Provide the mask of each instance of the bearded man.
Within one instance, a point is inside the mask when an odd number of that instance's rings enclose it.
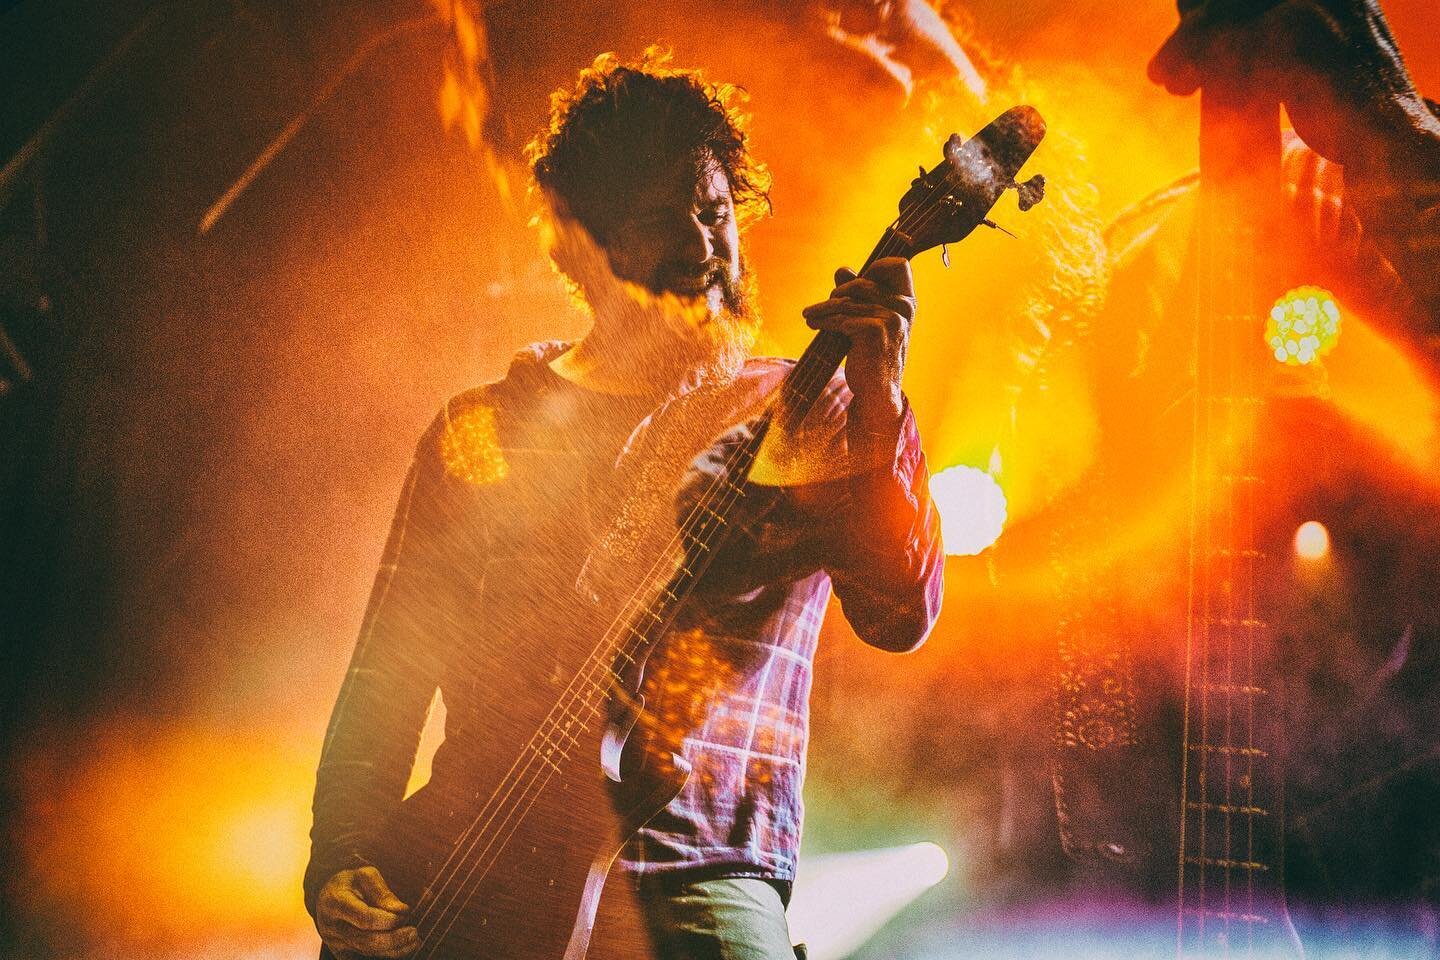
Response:
[[[593,327],[577,344],[539,343],[521,352],[503,378],[449,400],[422,439],[406,483],[352,664],[334,710],[317,777],[306,901],[325,943],[339,955],[404,956],[418,946],[413,921],[365,852],[402,798],[428,707],[438,686],[447,708],[446,741],[434,761],[429,790],[462,790],[466,768],[490,760],[492,723],[509,700],[553,698],[548,644],[573,632],[572,598],[621,504],[642,501],[644,469],[624,469],[649,436],[679,423],[704,440],[679,489],[660,490],[658,510],[672,511],[726,470],[724,452],[791,367],[788,361],[746,358],[758,324],[740,241],[741,229],[764,205],[768,174],[752,157],[730,91],[648,56],[631,67],[604,56],[552,100],[551,126],[531,146],[532,172],[547,207],[551,257],[593,316]],[[832,585],[859,637],[883,650],[908,651],[923,642],[939,611],[943,555],[918,434],[900,387],[915,299],[906,260],[884,258],[859,277],[842,269],[830,297],[804,311],[810,327],[843,333],[851,342],[845,375],[835,377],[789,445],[804,466],[746,482],[762,506],[722,550],[650,659],[646,714],[658,717],[692,773],[678,796],[629,840],[609,886],[637,890],[649,938],[660,957],[793,957],[784,911],[799,847],[809,688],[817,637]]]

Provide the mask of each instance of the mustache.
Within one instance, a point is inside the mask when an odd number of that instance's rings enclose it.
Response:
[[[706,288],[717,282],[725,284],[729,281],[728,263],[717,257],[713,257],[701,263],[673,263],[662,264],[656,271],[652,279],[651,286],[656,292],[675,291],[689,291],[697,287]]]

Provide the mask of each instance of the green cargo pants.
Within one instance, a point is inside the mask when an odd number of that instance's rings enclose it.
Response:
[[[613,960],[643,956],[661,960],[796,960],[798,950],[792,946],[782,898],[776,886],[764,880],[751,878],[724,878],[682,882],[647,879],[640,882],[637,902],[640,922],[620,920],[616,913],[629,913],[613,901],[608,911],[602,898],[601,916],[590,960]],[[619,892],[610,888],[631,886],[613,879],[607,886],[607,896]],[[635,926],[643,927],[649,937],[633,933]]]

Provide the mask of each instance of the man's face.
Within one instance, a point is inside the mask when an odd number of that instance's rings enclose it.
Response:
[[[716,162],[684,160],[674,165],[668,173],[638,188],[629,209],[606,233],[605,247],[614,275],[658,294],[671,294],[684,298],[703,298],[713,320],[724,312],[741,313],[741,265],[739,235],[728,179]]]

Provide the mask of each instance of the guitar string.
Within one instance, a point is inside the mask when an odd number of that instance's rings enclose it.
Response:
[[[1190,748],[1194,691],[1193,674],[1195,666],[1197,591],[1196,587],[1199,502],[1199,439],[1203,404],[1198,382],[1192,400],[1192,430],[1189,511],[1188,563],[1182,730],[1180,811],[1177,851],[1177,887],[1176,952],[1177,960],[1184,960],[1186,937],[1186,883],[1188,868],[1187,847],[1190,812]],[[1192,350],[1197,359],[1197,377],[1200,371],[1199,360],[1203,348],[1204,284],[1197,279],[1194,290],[1194,325],[1192,331]],[[1199,196],[1198,218],[1200,230],[1197,238],[1200,270],[1207,254],[1204,244],[1208,226],[1208,212],[1203,191]],[[1203,913],[1199,924],[1203,931]]]
[[[1204,440],[1210,434],[1212,409],[1206,402],[1206,354],[1211,348],[1206,319],[1211,316],[1210,286],[1204,279],[1213,268],[1213,196],[1202,181],[1198,202],[1201,228],[1198,239],[1200,276],[1196,285],[1194,343],[1197,383],[1192,405],[1192,430],[1189,568],[1187,616],[1186,689],[1182,744],[1182,797],[1178,871],[1177,958],[1185,958],[1186,876],[1191,865],[1186,843],[1189,808],[1192,711],[1195,689],[1193,672],[1197,667],[1200,675],[1198,720],[1201,744],[1207,741],[1209,604],[1208,577],[1204,574],[1208,500],[1209,488],[1201,479],[1207,474],[1210,451]],[[1208,752],[1194,751],[1199,769],[1195,782],[1199,796],[1196,802],[1199,854],[1194,858],[1197,876],[1194,910],[1199,941],[1203,948],[1206,927],[1205,864],[1208,797]]]
[[[522,777],[527,773],[535,758],[548,759],[548,755],[542,755],[535,751],[535,742],[537,738],[543,739],[552,752],[557,748],[563,759],[566,755],[563,746],[559,746],[545,731],[545,726],[556,726],[557,739],[561,741],[568,740],[571,747],[578,743],[578,737],[571,732],[575,723],[578,721],[582,732],[589,728],[582,717],[571,713],[570,706],[576,699],[578,691],[573,692],[567,686],[567,691],[563,694],[560,706],[564,707],[564,713],[570,721],[563,731],[558,730],[558,724],[553,720],[554,710],[551,711],[551,715],[530,742],[525,749],[532,752],[531,762],[526,764],[526,767],[521,770],[518,777]],[[914,230],[925,226],[932,220],[943,204],[945,198],[943,194],[928,204],[929,210],[925,209],[927,205],[923,203],[917,206],[917,212],[907,221],[907,217],[897,218],[891,231],[887,231],[887,236],[878,246],[867,263],[896,251],[887,251],[886,247],[899,240],[896,235],[896,231]],[[482,811],[481,816],[467,828],[466,832],[458,839],[456,848],[446,862],[437,876],[437,880],[445,873],[450,863],[465,845],[468,835],[476,830],[483,831],[488,828],[490,822],[478,822],[484,819],[485,810],[494,805],[496,796],[492,793],[492,799]],[[426,921],[434,907],[450,892],[445,888],[453,882],[454,874],[458,872],[458,868],[445,880],[440,882],[436,894],[431,898],[430,906],[417,921],[417,925]],[[617,655],[625,660],[634,662],[619,646],[613,651],[606,650],[604,657],[606,673],[611,670]],[[593,673],[595,664],[587,662],[580,675],[577,675],[576,680],[592,681],[593,677],[588,675]],[[697,513],[707,510],[710,505],[704,502],[710,498],[711,491],[707,491],[700,503],[687,520],[693,520]],[[462,867],[464,858],[468,858],[479,840],[478,836],[462,854]],[[598,704],[586,704],[582,711],[593,715],[598,709]],[[460,882],[461,889],[470,885],[470,877],[474,871],[474,867]],[[742,448],[733,459],[738,460],[745,456],[749,456],[751,452]],[[557,768],[553,764],[552,760],[550,772],[546,775],[544,783],[547,783]],[[947,173],[944,179],[947,186],[954,186],[952,177]],[[602,640],[602,649],[614,643],[614,640]],[[507,780],[512,776],[515,766],[521,762],[519,758],[511,768],[511,772],[507,774]],[[716,484],[724,484],[723,473],[712,486],[712,491]],[[513,786],[505,797],[500,797],[500,803],[504,803],[510,793],[513,793]],[[667,555],[675,544],[675,538],[672,537],[672,542],[666,551]],[[817,385],[810,382],[803,389],[808,390]],[[726,463],[726,473],[733,468],[732,464]],[[487,820],[494,821],[494,813]],[[632,597],[631,604],[635,603],[636,598]],[[607,635],[614,632],[612,624],[612,631],[607,631]],[[729,505],[725,505],[724,509],[729,509]],[[527,811],[531,804],[526,804]],[[682,535],[685,530],[682,524]],[[652,568],[653,576],[656,568]],[[828,382],[828,374],[825,374],[826,379]],[[571,687],[576,683],[572,680]],[[592,655],[591,660],[597,659]],[[501,788],[497,787],[496,794]],[[525,756],[524,750],[521,758]],[[451,897],[452,903],[455,898]],[[445,936],[442,931],[441,937]],[[582,684],[582,689],[586,684]]]
[[[1200,316],[1203,355],[1197,361],[1204,365],[1199,372],[1202,379],[1200,401],[1204,406],[1204,432],[1199,440],[1201,452],[1200,501],[1201,542],[1200,547],[1201,715],[1201,745],[1208,744],[1210,733],[1210,663],[1212,632],[1212,585],[1208,570],[1212,541],[1210,525],[1213,514],[1213,448],[1209,442],[1214,430],[1212,406],[1205,403],[1206,396],[1213,391],[1213,368],[1211,358],[1214,348],[1214,329],[1210,322],[1215,307],[1213,286],[1207,279],[1213,275],[1217,244],[1213,233],[1217,219],[1213,189],[1207,197],[1207,229],[1204,270],[1206,279],[1204,313]],[[1200,779],[1201,795],[1198,870],[1200,945],[1204,949],[1207,921],[1207,854],[1209,847],[1208,815],[1210,802],[1209,752],[1202,749],[1200,753]]]
[[[1249,337],[1254,292],[1249,281],[1240,281],[1239,313],[1229,337],[1232,390],[1237,398],[1232,410],[1239,462],[1234,468],[1245,476],[1237,490],[1232,488],[1231,501],[1239,504],[1230,517],[1232,553],[1228,561],[1229,583],[1240,585],[1243,591],[1235,602],[1242,631],[1237,639],[1233,627],[1226,647],[1227,673],[1233,676],[1236,669],[1236,653],[1239,643],[1252,644],[1258,628],[1253,600],[1253,574],[1245,576],[1244,559],[1254,550],[1253,531],[1249,528],[1258,495],[1258,473],[1250,446],[1253,433],[1250,400],[1255,395],[1255,386],[1248,370],[1247,356],[1251,348]],[[1236,756],[1243,756],[1247,779],[1253,783],[1254,755],[1235,752],[1239,746],[1233,681],[1226,698],[1227,724],[1227,743],[1233,748],[1227,754],[1226,797],[1235,797],[1236,785],[1233,771]],[[1252,233],[1242,225],[1238,232],[1241,242],[1230,247],[1226,278],[1238,276],[1239,252],[1254,250]],[[1246,953],[1253,956],[1255,929],[1252,910],[1246,909],[1243,923],[1247,940]],[[1227,851],[1237,849],[1235,813],[1226,812]],[[1227,869],[1227,914],[1237,895],[1235,880]],[[1257,870],[1253,867],[1242,870],[1244,889],[1252,892]],[[1244,863],[1257,864],[1253,850],[1247,843]],[[1245,686],[1252,686],[1252,677],[1245,676]],[[1241,539],[1240,548],[1234,548],[1236,536]],[[1226,806],[1235,807],[1231,798]]]
[[[1219,503],[1218,511],[1212,510],[1212,539],[1206,575],[1218,581],[1224,615],[1218,639],[1212,637],[1215,672],[1221,673],[1227,683],[1234,640],[1236,607],[1233,580],[1228,579],[1230,558],[1222,556],[1216,570],[1217,539],[1228,545],[1233,543],[1237,482],[1234,477],[1237,466],[1231,431],[1235,428],[1233,402],[1223,404],[1222,437],[1216,457],[1220,474],[1211,478],[1211,488]],[[1226,251],[1238,240],[1232,226],[1227,232],[1227,243],[1216,245],[1215,271],[1210,277],[1218,282],[1220,313],[1212,314],[1211,328],[1213,341],[1212,363],[1222,379],[1223,397],[1233,401],[1234,380],[1233,349],[1233,290],[1229,288]],[[1231,950],[1231,901],[1232,861],[1230,817],[1222,811],[1216,826],[1220,843],[1220,941],[1222,957],[1229,959]],[[1228,692],[1220,698],[1215,721],[1224,752],[1219,755],[1222,780],[1219,792],[1221,805],[1228,804],[1233,767],[1230,753],[1230,696]]]
[[[1232,401],[1225,405],[1227,439],[1225,469],[1237,478],[1220,487],[1224,503],[1223,519],[1226,548],[1232,552],[1222,560],[1226,615],[1222,650],[1227,685],[1233,683],[1233,661],[1237,620],[1234,559],[1237,495],[1242,497],[1249,481],[1240,481],[1238,471],[1244,467],[1236,455],[1237,405],[1237,347],[1239,315],[1230,313],[1238,304],[1232,301],[1226,301],[1220,346],[1225,361],[1227,397]],[[1232,944],[1233,818],[1227,809],[1220,818],[1223,826],[1222,883],[1223,907],[1223,951],[1226,958],[1230,957]],[[1228,687],[1223,700],[1224,717],[1223,724],[1226,751],[1222,756],[1224,772],[1224,804],[1230,808],[1233,795],[1234,760],[1233,747],[1233,687]],[[1233,254],[1240,233],[1231,224],[1232,241],[1220,249],[1218,276],[1221,282],[1221,290],[1233,295],[1235,291],[1232,285],[1233,270],[1228,255]]]

